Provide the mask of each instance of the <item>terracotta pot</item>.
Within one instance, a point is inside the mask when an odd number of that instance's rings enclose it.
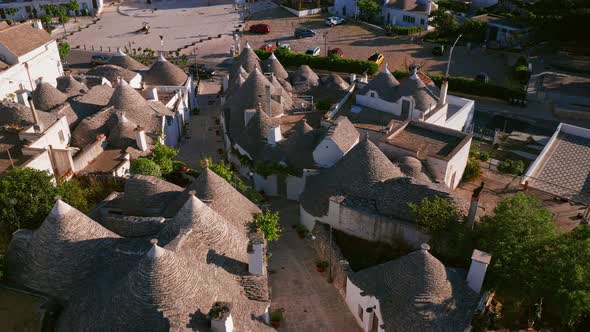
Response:
[[[326,270],[322,267],[316,266],[317,271],[319,272],[323,272]]]
[[[271,321],[271,325],[276,328],[278,328],[280,325],[280,321]]]

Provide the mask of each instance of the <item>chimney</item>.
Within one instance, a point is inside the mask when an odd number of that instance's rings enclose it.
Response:
[[[467,283],[470,288],[479,294],[481,290],[486,272],[488,266],[490,262],[492,256],[490,254],[474,249],[473,253],[471,258],[472,262],[468,272],[467,279]]]
[[[444,78],[442,82],[440,90],[440,94],[438,103],[439,105],[443,105],[447,103],[447,99],[448,83],[448,79],[446,78]]]
[[[29,105],[28,99],[30,95],[28,91],[21,88],[21,89],[15,92],[17,102],[20,104],[27,106]]]
[[[353,73],[351,74],[350,75],[350,85],[354,84],[356,80],[356,75],[357,74]]]
[[[223,92],[226,93],[227,93],[229,86],[229,75],[225,75],[223,78],[222,86],[223,88]],[[239,73],[238,74],[239,76]]]
[[[233,320],[231,315],[231,311],[232,307],[231,303],[225,302],[215,302],[210,310],[208,315],[211,319],[211,331],[216,332],[233,332]]]
[[[250,274],[254,275],[261,276],[265,274],[264,258],[264,240],[263,235],[259,233],[255,233],[248,246],[248,270]]]
[[[142,126],[137,126],[134,131],[136,131],[136,144],[140,151],[147,151],[148,147],[144,128],[140,127]]]
[[[478,206],[479,198],[479,196],[484,187],[484,181],[483,183],[482,181],[480,186],[474,190],[471,198],[470,207],[468,213],[467,222],[467,224],[472,230],[474,225]]]
[[[265,105],[265,112],[269,115],[267,116],[272,117],[271,105],[271,86],[266,84],[265,89],[264,101]]]
[[[282,140],[281,129],[280,131],[280,126],[276,126],[278,127],[273,127],[269,128],[268,135],[267,139],[269,144],[272,146],[275,146],[278,142]]]
[[[37,29],[42,30],[44,29],[41,20],[37,19],[35,20],[33,20],[32,23],[33,28]]]
[[[29,105],[31,109],[34,121],[34,128],[35,132],[42,132],[43,130],[43,126],[41,122],[40,123],[39,118],[35,107],[31,96],[28,96],[28,99]]]
[[[148,93],[147,94],[148,100],[159,101],[158,93],[156,88],[154,87],[155,88],[148,89]]]
[[[246,109],[244,112],[244,126],[247,126],[251,118],[256,114],[256,110],[254,109]]]

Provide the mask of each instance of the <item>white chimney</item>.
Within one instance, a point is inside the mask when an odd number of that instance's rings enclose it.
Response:
[[[216,332],[232,332],[234,327],[233,324],[233,320],[231,315],[231,311],[232,307],[231,303],[223,302],[216,302],[213,306],[209,313],[211,317],[211,331]]]
[[[28,91],[23,89],[21,89],[15,92],[16,95],[16,99],[18,103],[23,105],[28,106],[28,100],[30,95]]]
[[[254,109],[246,109],[244,112],[244,126],[247,126],[251,118],[256,114],[256,110]]]
[[[483,283],[487,268],[490,262],[492,256],[489,254],[479,250],[475,249],[473,253],[471,258],[472,262],[468,272],[467,279],[468,286],[472,289],[477,293],[480,293]]]
[[[223,78],[222,87],[223,85],[223,91],[225,94],[228,90],[229,86],[229,75],[225,75]]]
[[[37,20],[33,20],[32,23],[33,28],[41,30],[43,30],[43,25],[41,21],[42,20],[35,19]]]
[[[264,240],[261,235],[253,238],[250,242],[248,249],[248,270],[250,274],[260,276],[264,275],[265,268],[264,265]]]
[[[269,115],[267,116],[272,117],[272,113],[271,108],[272,107],[271,100],[272,100],[271,95],[271,86],[266,84],[265,89],[264,101],[265,105],[265,112]]]
[[[140,127],[142,126],[137,126],[135,130],[136,132],[136,143],[140,151],[147,151],[148,147],[144,128]]]
[[[267,140],[268,138],[268,143],[272,146],[276,145],[278,142],[282,140],[281,129],[280,131],[280,126],[276,126],[278,127],[273,127],[269,128],[268,135]]]
[[[350,74],[350,83],[351,85],[355,83],[356,79],[356,75],[357,74],[354,73]]]
[[[159,101],[158,93],[156,88],[151,88],[150,90],[149,88],[147,94],[148,100]]]
[[[443,81],[441,85],[440,91],[439,102],[438,100],[439,105],[443,105],[447,103],[447,97],[448,85],[448,81],[447,79],[443,79]]]

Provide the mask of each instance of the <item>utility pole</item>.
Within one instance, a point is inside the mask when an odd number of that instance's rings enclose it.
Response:
[[[326,58],[328,55],[327,40],[328,31],[327,33],[326,31],[323,35],[324,39],[325,53]]]
[[[445,74],[445,78],[447,78],[448,80],[450,67],[451,61],[451,59],[454,48],[459,40],[462,36],[462,34],[460,34],[457,38],[453,44],[450,49],[449,54],[446,70]]]

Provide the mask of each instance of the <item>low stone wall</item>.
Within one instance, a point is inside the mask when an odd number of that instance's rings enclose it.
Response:
[[[303,10],[297,10],[281,5],[281,7],[294,15],[298,17],[300,17],[312,15],[319,14],[322,12],[322,8],[318,8]]]
[[[315,237],[315,240],[307,240],[316,253],[317,259],[319,261],[323,261],[330,262],[330,257],[331,255],[333,283],[336,288],[344,300],[346,297],[346,284],[349,275],[353,273],[348,263],[342,254],[334,239],[332,239],[332,245],[330,248],[329,226],[321,223],[317,223],[312,232]]]

